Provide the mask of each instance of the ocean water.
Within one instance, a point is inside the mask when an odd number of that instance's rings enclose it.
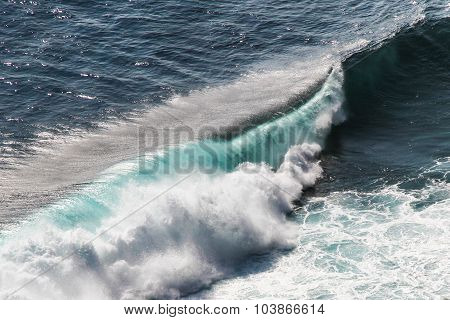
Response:
[[[227,1],[219,3],[169,0],[165,1],[8,1],[0,3],[0,294],[1,298],[82,299],[228,298],[233,299],[274,298],[313,299],[450,299],[450,5],[445,1]]]

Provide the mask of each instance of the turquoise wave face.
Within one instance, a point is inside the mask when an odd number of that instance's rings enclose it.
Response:
[[[206,140],[190,143],[181,147],[171,148],[160,155],[154,156],[150,155],[150,159],[139,162],[142,167],[140,173],[153,178],[169,174],[179,173],[183,171],[198,170],[209,172],[221,171],[228,172],[235,169],[238,165],[246,162],[257,163],[263,162],[275,168],[279,167],[285,154],[291,146],[307,142],[322,144],[329,130],[332,123],[343,120],[343,114],[339,112],[343,100],[342,85],[342,71],[334,69],[321,89],[317,92],[313,98],[303,105],[297,105],[293,111],[266,122],[229,140]]]
[[[230,140],[210,139],[188,143],[181,146],[170,147],[156,154],[149,154],[130,162],[121,164],[108,170],[102,178],[82,192],[43,210],[44,214],[51,216],[60,227],[66,229],[78,226],[83,226],[90,229],[99,227],[103,218],[107,217],[112,214],[113,209],[117,204],[117,195],[131,183],[146,184],[156,183],[169,177],[200,173],[212,175],[218,175],[231,172],[244,163],[251,163],[256,164],[263,163],[268,165],[276,170],[282,163],[287,152],[292,146],[307,143],[316,143],[321,145],[326,137],[332,124],[343,121],[344,117],[341,107],[343,98],[342,87],[342,72],[339,68],[332,71],[324,85],[306,104],[297,106],[293,111],[253,128]]]

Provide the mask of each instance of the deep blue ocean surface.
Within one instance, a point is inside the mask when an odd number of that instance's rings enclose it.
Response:
[[[0,6],[0,294],[1,298],[157,298],[436,299],[450,298],[450,8],[444,0],[351,1],[131,1],[1,1]],[[189,128],[185,137],[174,135],[180,127]],[[206,162],[214,171],[202,170]],[[178,171],[180,163],[190,169]],[[151,145],[140,138],[152,138]]]

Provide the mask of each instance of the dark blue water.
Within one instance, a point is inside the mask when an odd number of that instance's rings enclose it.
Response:
[[[450,37],[449,6],[440,1],[251,1],[202,2],[201,1],[5,1],[0,4],[0,253],[5,263],[1,276],[19,267],[24,271],[13,277],[0,276],[1,296],[23,298],[178,298],[195,294],[208,298],[446,298],[449,293],[449,250],[450,64]],[[183,150],[204,154],[204,150],[214,150],[220,170],[213,175],[195,171],[191,178],[170,168],[167,173],[141,171],[135,160],[141,153],[137,125],[161,139],[159,145],[188,145],[161,156],[149,148],[150,161],[173,169],[172,156],[182,157],[182,163],[192,161]],[[232,139],[207,140],[207,149],[192,141],[199,137],[204,125],[229,133],[237,128],[247,132],[233,132]],[[92,243],[92,238],[153,197],[159,198],[140,214]],[[37,280],[22,288],[23,284],[75,249],[73,256],[39,281],[55,287],[52,293],[42,291]],[[180,125],[190,126],[193,135],[181,141],[164,140],[164,130]],[[158,192],[169,189],[180,178],[189,180],[160,199]],[[258,168],[260,175],[249,174],[245,166]],[[260,150],[262,146],[271,150],[270,157]]]

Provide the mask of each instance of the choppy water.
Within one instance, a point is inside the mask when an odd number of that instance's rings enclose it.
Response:
[[[328,1],[317,3],[310,1],[232,1],[211,4],[195,1],[162,1],[98,2],[80,1],[22,2],[11,1],[0,3],[0,186],[1,196],[0,293],[8,298],[342,298],[449,298],[450,222],[449,214],[450,142],[450,7],[443,1]],[[173,145],[163,153],[149,148],[145,160],[139,160],[138,127],[157,137],[159,147]],[[179,140],[165,140],[164,131],[182,125],[192,128],[192,136]],[[221,138],[202,138],[203,126],[220,129]],[[189,173],[177,171],[173,158],[194,165]],[[216,170],[212,173],[199,170],[205,156]],[[71,256],[35,280],[35,277],[74,251]],[[150,200],[153,200],[130,218],[123,219]],[[143,163],[158,170],[140,170]]]

